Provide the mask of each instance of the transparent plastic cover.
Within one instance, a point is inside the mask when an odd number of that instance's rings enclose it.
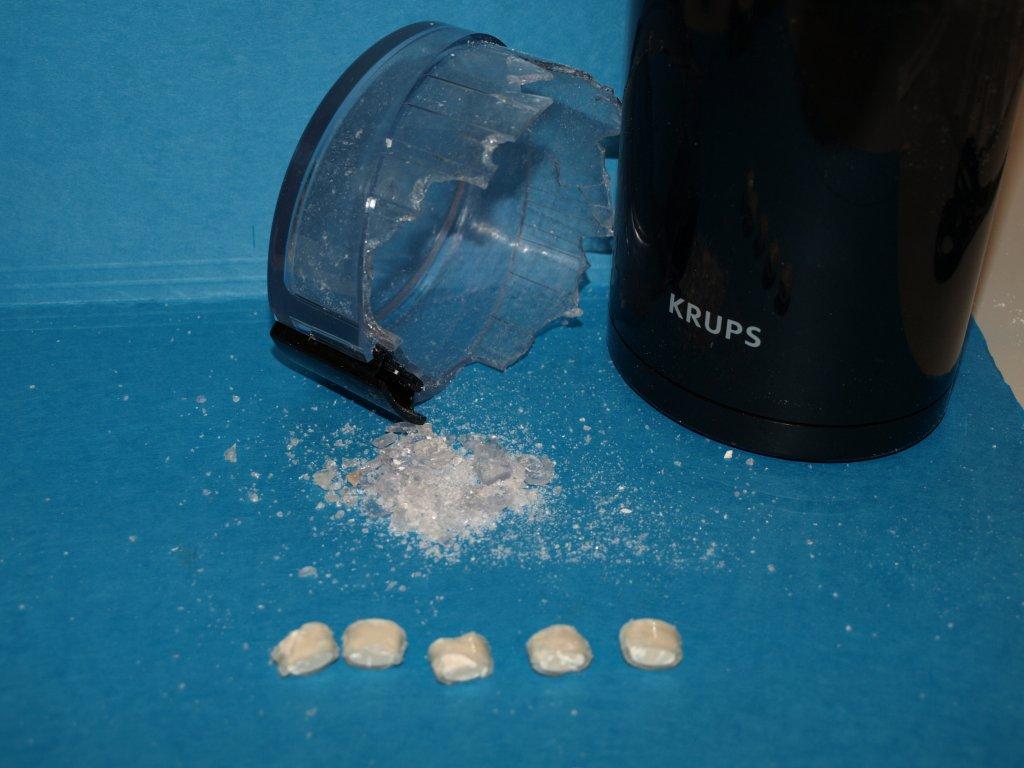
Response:
[[[286,291],[322,311],[323,321],[278,316],[366,361],[381,347],[423,383],[417,402],[443,388],[460,368],[474,360],[502,370],[525,354],[539,331],[577,308],[579,284],[588,266],[583,244],[591,238],[610,238],[612,218],[603,146],[619,129],[619,104],[612,91],[580,72],[516,53],[488,38],[437,25],[383,56],[360,79],[333,116],[306,171],[289,226],[283,274]]]

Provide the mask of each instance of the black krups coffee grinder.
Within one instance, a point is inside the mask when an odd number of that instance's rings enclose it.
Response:
[[[610,353],[623,376],[645,399],[689,428],[745,449],[793,459],[835,461],[876,457],[908,447],[928,434],[941,420],[956,374],[988,233],[989,213],[999,184],[1024,64],[1024,3],[1008,0],[633,0],[627,85],[624,96],[609,333]]]

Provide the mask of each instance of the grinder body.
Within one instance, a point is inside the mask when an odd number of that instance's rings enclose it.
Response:
[[[628,383],[650,402],[691,429],[744,449],[800,460],[846,461],[879,456],[905,448],[927,435],[940,422],[954,381],[987,239],[989,215],[1001,175],[1024,63],[1024,6],[1010,1],[782,2],[768,0],[689,2],[633,0],[620,155],[609,335],[611,356]]]

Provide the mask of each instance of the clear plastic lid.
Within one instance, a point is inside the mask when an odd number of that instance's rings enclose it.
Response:
[[[612,220],[603,145],[619,132],[619,104],[612,91],[580,72],[513,52],[493,38],[432,22],[402,29],[377,44],[352,65],[325,98],[303,135],[282,188],[272,232],[268,279],[271,306],[277,320],[308,341],[307,353],[325,348],[350,358],[346,376],[384,378],[385,407],[405,413],[443,388],[464,364],[478,361],[502,370],[526,353],[537,333],[577,307],[579,284],[588,266],[584,246],[610,237]],[[327,375],[347,389],[359,390],[366,382],[354,386]]]

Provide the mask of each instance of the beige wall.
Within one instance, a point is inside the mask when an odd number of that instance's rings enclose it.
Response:
[[[984,334],[997,365],[1020,403],[1024,406],[1024,98],[1020,98],[1018,105],[1014,134],[1010,142],[1008,158],[997,200],[985,264],[973,313]]]

